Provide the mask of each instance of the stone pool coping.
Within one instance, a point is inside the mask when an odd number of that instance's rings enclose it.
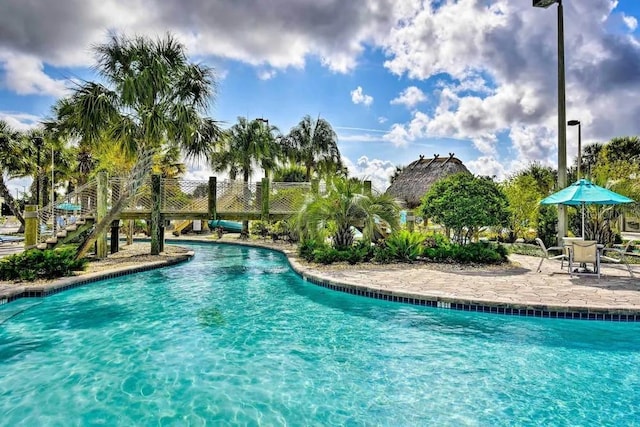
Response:
[[[191,260],[196,253],[190,250],[183,253],[172,255],[164,259],[151,261],[142,262],[138,265],[130,265],[111,268],[105,270],[87,273],[76,276],[69,276],[37,284],[14,285],[0,290],[0,305],[8,303],[21,298],[46,297],[60,292],[103,280],[132,274],[174,265]]]

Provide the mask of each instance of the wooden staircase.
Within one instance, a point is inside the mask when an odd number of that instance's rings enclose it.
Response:
[[[174,236],[180,236],[180,234],[184,231],[188,231],[187,228],[193,225],[193,220],[189,219],[190,220],[185,220],[178,223],[175,227],[173,233]]]
[[[45,242],[37,245],[37,248],[42,250],[47,249],[52,249],[59,245],[69,243],[86,232],[94,226],[95,220],[93,217],[80,218],[73,224],[66,226],[65,229],[58,231],[55,236],[53,236],[45,240]]]

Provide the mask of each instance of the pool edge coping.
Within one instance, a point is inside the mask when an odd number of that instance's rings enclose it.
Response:
[[[57,279],[50,282],[34,286],[26,285],[20,286],[4,291],[0,295],[0,305],[7,304],[21,298],[38,298],[50,296],[66,290],[72,289],[103,280],[171,266],[190,261],[195,255],[195,251],[189,250],[185,254],[174,255],[168,259],[152,261],[146,262],[140,265],[136,265],[121,267],[75,276],[69,276]]]

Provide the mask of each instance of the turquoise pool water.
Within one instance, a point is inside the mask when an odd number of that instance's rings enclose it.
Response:
[[[640,425],[640,325],[634,324],[523,318],[417,307],[368,299],[335,292],[304,282],[292,272],[282,254],[242,247],[201,245],[193,261],[178,266],[100,282],[43,299],[25,299],[0,307],[0,425],[351,425]]]

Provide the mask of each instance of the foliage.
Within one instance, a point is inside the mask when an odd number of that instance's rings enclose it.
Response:
[[[265,238],[269,234],[270,228],[268,222],[260,220],[255,220],[257,221],[251,221],[250,226],[250,233],[253,235],[259,236]]]
[[[85,146],[98,146],[106,141],[117,146],[126,157],[135,159],[131,173],[138,174],[138,179],[132,180],[128,193],[135,193],[150,169],[148,154],[179,148],[180,152],[187,158],[211,157],[220,135],[220,130],[216,121],[203,115],[209,108],[216,86],[213,69],[203,65],[189,62],[185,47],[168,33],[164,38],[152,39],[142,36],[130,38],[113,35],[108,42],[93,47],[97,58],[96,70],[100,75],[100,80],[80,82],[68,97],[61,99],[55,106],[55,119],[47,124],[47,128],[56,135],[79,138]],[[125,206],[123,198],[113,204],[112,210],[97,224],[91,234],[78,249],[77,257],[81,256],[96,239],[120,213]]]
[[[465,173],[451,175],[436,182],[424,197],[421,206],[422,213],[428,218],[451,229],[454,233],[454,240],[459,243],[468,242],[478,229],[483,226],[503,226],[507,224],[509,215],[507,198],[496,183],[490,177],[478,177]]]
[[[291,165],[278,168],[274,169],[273,182],[306,182],[306,177],[305,168],[301,166],[297,165]]]
[[[260,119],[250,120],[244,117],[238,117],[238,122],[222,134],[222,143],[211,157],[211,167],[216,172],[229,171],[230,179],[236,179],[237,173],[242,173],[244,182],[248,182],[253,172],[253,165],[258,162],[264,170],[266,175],[275,165],[277,160],[284,155],[281,144],[274,134],[278,128],[266,126]]]
[[[537,188],[537,184],[534,178],[529,175],[519,175],[503,183],[503,190],[507,198],[509,205],[509,222],[508,226],[513,234],[514,240],[520,237],[524,237],[525,233],[531,228],[536,228],[539,214],[539,201],[544,197]]]
[[[16,280],[33,281],[37,279],[51,279],[71,275],[73,271],[83,270],[86,265],[86,259],[75,260],[75,250],[68,248],[60,250],[45,250],[43,251],[35,249],[29,250],[19,254],[12,255],[0,260],[0,280]]]
[[[444,262],[474,263],[483,264],[499,264],[506,261],[508,251],[503,245],[486,242],[476,242],[465,245],[453,244],[435,247],[436,248],[425,248],[423,254],[425,257],[435,261]]]
[[[298,247],[298,255],[302,258],[309,262],[314,261],[314,251],[324,247],[328,246],[313,239],[304,239]]]
[[[339,249],[323,244],[318,244],[314,241],[306,241],[299,247],[299,253],[301,257],[308,261],[323,264],[331,264],[337,262],[346,262],[352,265],[362,262],[367,262],[374,258],[374,248],[369,244],[360,242],[348,248],[343,249]]]
[[[353,244],[354,236],[351,227],[362,229],[364,242],[369,243],[373,240],[376,221],[385,221],[393,231],[398,228],[398,207],[392,197],[385,194],[381,195],[367,194],[362,183],[342,178],[336,178],[327,184],[328,191],[326,195],[318,194],[313,195],[303,207],[298,215],[299,233],[306,238],[319,239],[323,237],[328,229],[333,227],[332,238],[332,243],[335,248],[340,249],[348,248]]]
[[[426,238],[426,236],[419,232],[413,232],[406,230],[400,230],[393,233],[385,239],[385,243],[392,258],[399,261],[408,262],[413,262],[422,254],[422,245]]]
[[[556,206],[552,205],[540,205],[538,222],[536,231],[539,238],[544,242],[547,247],[556,245],[557,240],[557,230],[558,214]]]
[[[293,128],[285,138],[288,156],[293,163],[303,165],[305,169],[305,180],[310,181],[312,172],[318,173],[318,175],[329,176],[330,173],[341,172],[343,168],[341,157],[337,143],[337,135],[329,123],[329,122],[322,118],[312,119],[308,114]]]
[[[30,171],[30,167],[29,160],[33,158],[30,152],[32,144],[29,144],[25,137],[25,135],[13,129],[4,121],[0,119],[0,196],[9,207],[15,217],[24,225],[24,220],[22,216],[18,205],[6,184],[5,176],[10,179],[29,175]]]

